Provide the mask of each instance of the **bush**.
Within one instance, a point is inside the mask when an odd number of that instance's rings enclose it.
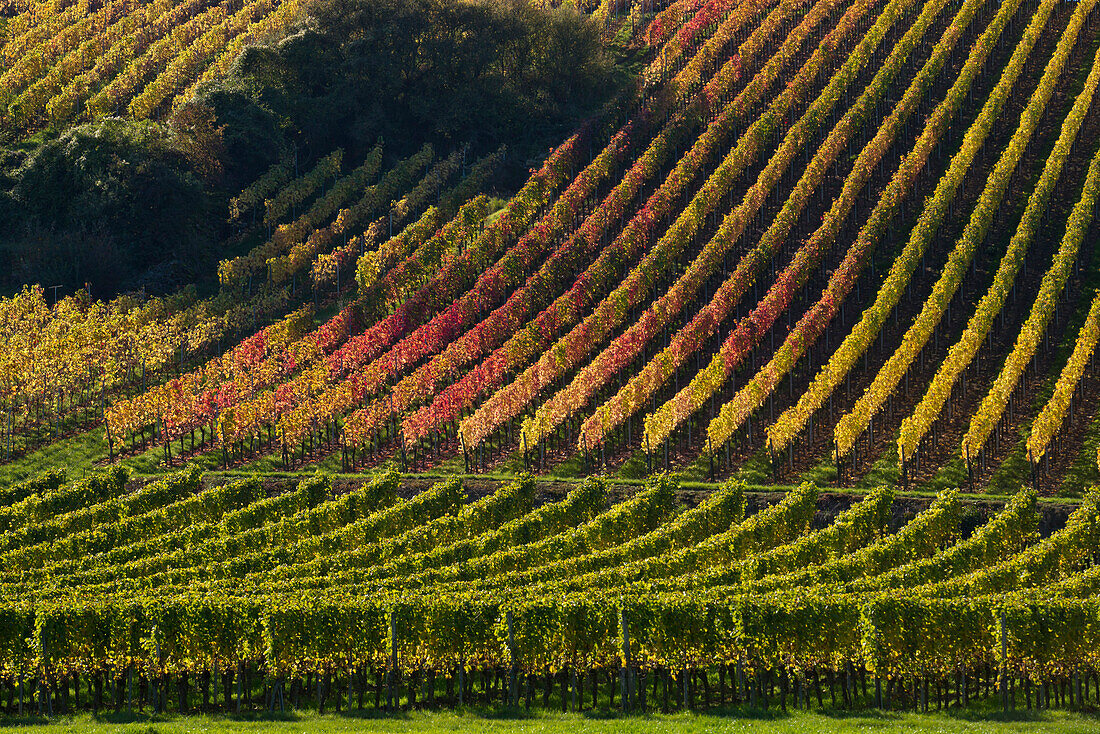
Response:
[[[266,120],[263,112],[247,112],[229,90],[246,95],[256,107],[283,121],[284,130],[306,157],[316,157],[336,147],[344,147],[353,158],[360,158],[381,138],[390,157],[409,156],[427,142],[445,151],[469,142],[475,154],[494,150],[502,144],[538,156],[619,89],[624,78],[604,51],[595,28],[585,16],[572,9],[542,10],[523,2],[436,0],[325,0],[312,5],[302,26],[276,44],[245,49],[225,83],[207,88],[205,102],[225,112],[218,121],[227,125],[226,135],[237,137],[235,120]]]
[[[0,230],[0,252],[6,288],[29,282],[63,286],[70,291],[90,282],[99,296],[142,286],[159,293],[192,279],[196,273],[210,268],[215,233],[211,225],[212,203],[205,184],[178,137],[158,124],[109,118],[68,130],[58,137],[32,146],[22,155],[9,154],[5,159],[11,167],[5,173],[9,190],[1,195],[0,216],[13,224]]]

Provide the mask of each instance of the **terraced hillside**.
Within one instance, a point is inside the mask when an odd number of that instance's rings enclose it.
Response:
[[[255,245],[220,264],[217,296],[99,302],[73,296],[54,305],[33,289],[3,303],[10,352],[2,366],[7,422],[5,456],[15,458],[101,423],[96,460],[159,452],[162,466],[198,457],[209,466],[362,468],[394,459],[408,469],[455,467],[577,475],[598,470],[637,476],[665,467],[697,476],[812,477],[848,485],[884,475],[897,484],[952,483],[972,488],[1030,483],[1046,492],[1080,488],[1097,478],[1089,456],[1097,442],[1089,301],[1095,288],[1090,231],[1097,185],[1094,94],[1100,75],[1092,4],[793,2],[678,2],[656,13],[602,9],[602,21],[650,57],[631,99],[607,109],[562,143],[493,217],[478,194],[504,151],[470,163],[461,149],[441,158],[428,149],[384,167],[381,148],[353,161],[336,149],[309,168],[281,161],[230,201],[230,218]],[[7,46],[14,52],[66,17],[61,9],[19,35],[32,10],[9,21]]]

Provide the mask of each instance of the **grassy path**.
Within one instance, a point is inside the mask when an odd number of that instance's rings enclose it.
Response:
[[[203,732],[230,734],[260,732],[339,734],[346,732],[370,732],[412,734],[495,732],[554,734],[578,734],[674,732],[751,732],[755,734],[810,734],[820,732],[873,732],[885,734],[907,732],[941,732],[945,734],[979,732],[1006,733],[1043,731],[1070,734],[1098,731],[1100,719],[1096,714],[1059,712],[1018,712],[1010,717],[973,710],[960,712],[931,714],[875,713],[846,714],[747,712],[726,716],[685,714],[622,718],[615,716],[520,714],[474,711],[459,714],[418,712],[394,717],[324,715],[309,714],[271,719],[234,718],[205,716],[117,718],[113,716],[64,718],[48,723],[33,719],[0,718],[1,728],[32,734],[106,733],[143,734],[179,734]]]

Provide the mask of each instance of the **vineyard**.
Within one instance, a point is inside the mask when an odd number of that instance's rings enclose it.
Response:
[[[0,119],[6,127],[28,130],[105,115],[127,114],[141,118],[151,117],[183,103],[197,84],[223,74],[244,46],[286,26],[300,9],[301,3],[263,0],[252,2],[161,2],[144,4],[133,2],[32,2],[6,24],[1,55],[4,71],[0,78]]]
[[[893,490],[881,488],[833,505],[823,520],[821,491],[808,481],[779,497],[749,493],[742,482],[730,480],[690,508],[667,474],[626,492],[595,476],[548,496],[529,475],[470,490],[454,476],[412,489],[397,471],[378,472],[337,491],[323,474],[275,487],[257,477],[212,481],[193,468],[135,484],[123,468],[68,482],[56,471],[8,488],[0,546],[4,559],[0,649],[8,709],[51,715],[79,710],[223,711],[429,707],[485,704],[571,709],[669,710],[744,704],[754,707],[936,709],[992,700],[1007,710],[1091,705],[1100,695],[1097,675],[1096,550],[1100,525],[1100,494],[1090,492],[1057,528],[1040,537],[1047,513],[1030,488],[981,513],[955,489],[900,513]]]
[[[1100,276],[1096,207],[1100,188],[1100,11],[1095,0],[605,0],[539,12],[580,15],[600,43],[633,62],[631,80],[535,159],[516,161],[515,142],[474,139],[408,145],[364,134],[339,147],[295,146],[220,201],[218,265],[206,281],[152,297],[138,291],[104,299],[30,284],[0,300],[0,706],[11,713],[341,710],[494,705],[561,710],[670,711],[728,707],[1035,710],[1100,706]],[[0,128],[27,140],[83,124],[105,138],[121,119],[188,130],[189,152],[208,165],[219,107],[280,79],[279,53],[318,32],[321,1],[20,0],[0,5]]]

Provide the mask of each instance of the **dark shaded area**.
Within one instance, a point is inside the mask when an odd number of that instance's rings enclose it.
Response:
[[[104,295],[142,287],[154,292],[169,291],[207,271],[216,254],[215,208],[209,190],[216,179],[217,164],[205,172],[186,138],[158,124],[110,118],[70,129],[59,136],[0,153],[0,243],[0,268],[4,290],[13,290],[23,283],[37,282],[47,286],[61,285],[66,293],[91,283],[93,295]]]
[[[275,44],[249,48],[242,54],[228,78],[201,91],[201,101],[216,110],[219,124],[224,124],[230,158],[243,174],[275,147],[297,148],[300,158],[312,160],[339,146],[358,161],[380,140],[390,161],[412,154],[426,142],[443,152],[469,144],[473,155],[485,154],[505,143],[513,153],[505,186],[514,189],[529,166],[621,88],[626,78],[602,47],[597,31],[584,15],[569,9],[541,10],[519,1],[457,2],[453,0],[326,0],[312,4],[300,28]]]

